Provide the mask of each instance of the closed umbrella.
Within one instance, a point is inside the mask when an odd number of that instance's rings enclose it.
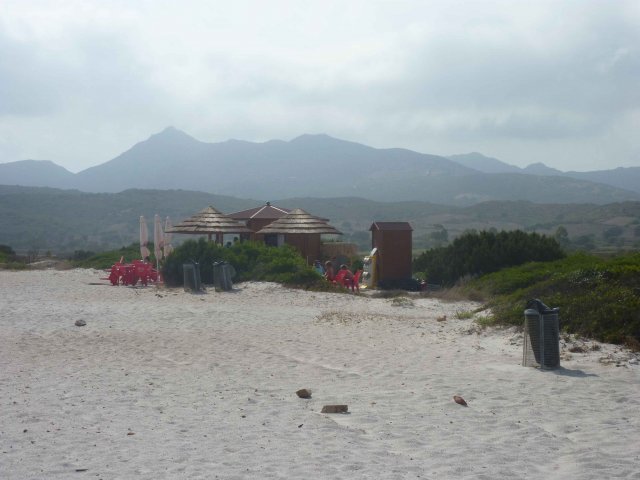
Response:
[[[154,217],[154,253],[156,258],[157,264],[163,256],[164,240],[164,234],[160,217],[157,213]]]
[[[150,253],[149,249],[147,248],[148,242],[148,233],[147,226],[145,221],[144,216],[140,216],[140,252],[143,259],[149,257]]]
[[[166,258],[172,252],[173,248],[171,244],[172,236],[171,231],[172,225],[169,217],[167,215],[165,222],[165,228],[164,230],[165,234],[164,241],[164,257]]]
[[[156,270],[159,276],[159,260],[163,257],[164,238],[164,234],[160,217],[157,213],[154,217],[154,252],[156,259]],[[159,281],[159,277],[155,280]]]

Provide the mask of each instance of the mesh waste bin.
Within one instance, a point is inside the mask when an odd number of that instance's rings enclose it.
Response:
[[[214,286],[217,291],[227,291],[232,290],[232,277],[236,274],[235,270],[233,266],[224,261],[213,263],[213,272]]]
[[[536,298],[527,302],[527,308],[524,312],[525,317],[524,332],[523,357],[523,365],[545,369],[551,369],[558,368],[560,364],[559,329],[559,308],[550,308]]]
[[[202,290],[199,265],[196,261],[191,263],[183,264],[184,290],[187,291],[194,291],[198,292]]]

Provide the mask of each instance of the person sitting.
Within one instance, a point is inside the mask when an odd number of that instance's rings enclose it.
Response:
[[[320,261],[321,260],[315,260],[314,264],[314,268],[320,275],[324,276],[325,272],[325,271]]]
[[[326,261],[325,264],[325,270],[324,275],[325,277],[328,281],[332,282],[334,281],[335,273],[333,267],[333,265],[331,261]]]

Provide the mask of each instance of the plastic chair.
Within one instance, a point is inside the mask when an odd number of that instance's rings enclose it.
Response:
[[[357,270],[353,278],[353,285],[358,293],[360,292],[359,285],[360,280],[363,272],[363,270]]]

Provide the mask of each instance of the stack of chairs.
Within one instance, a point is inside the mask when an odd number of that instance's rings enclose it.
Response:
[[[154,269],[152,264],[144,262],[140,260],[135,260],[128,264],[121,260],[113,265],[109,271],[109,279],[112,285],[127,285],[134,286],[139,282],[143,285],[147,286],[150,281],[157,282],[159,275],[156,269]]]
[[[340,285],[347,289],[350,289],[355,292],[355,291],[360,292],[359,286],[359,282],[363,271],[359,270],[354,274],[352,278],[346,278],[346,270],[339,270],[336,274],[333,281],[334,284]]]

